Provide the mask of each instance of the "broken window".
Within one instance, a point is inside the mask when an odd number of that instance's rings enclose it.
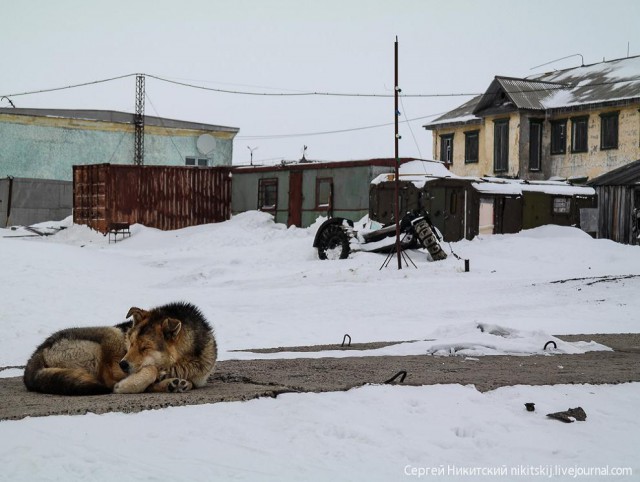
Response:
[[[258,189],[258,210],[270,212],[274,215],[277,208],[278,182],[277,178],[270,178],[266,179],[260,179]]]
[[[327,209],[331,207],[333,203],[333,182],[332,178],[316,178],[316,209],[322,210]]]
[[[441,141],[441,154],[440,158],[441,162],[447,165],[451,165],[453,161],[453,140],[454,134],[448,134],[446,135],[440,135]]]

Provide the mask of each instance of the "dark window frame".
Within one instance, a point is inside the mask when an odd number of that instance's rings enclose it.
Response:
[[[540,171],[542,168],[542,154],[543,132],[543,119],[529,119],[529,171]],[[537,145],[534,145],[533,135],[534,127],[539,129],[538,134]],[[533,164],[534,156],[535,154],[537,164]]]
[[[320,178],[316,178],[315,210],[329,210],[332,208],[333,200],[333,189],[334,185],[333,181],[333,177],[324,177]],[[321,190],[323,184],[329,184],[329,197],[326,201],[321,198]]]
[[[600,114],[601,123],[600,138],[600,150],[609,150],[618,149],[619,143],[619,111],[609,112]]]
[[[567,135],[567,119],[562,119],[560,120],[555,120],[550,122],[551,128],[551,134],[550,153],[551,155],[564,154],[566,153]]]
[[[510,119],[500,119],[494,120],[494,172],[508,172],[509,156],[509,127]]]
[[[273,213],[277,212],[278,190],[278,178],[263,178],[258,180],[258,202],[257,209],[264,212]],[[268,198],[269,194],[273,196],[273,203],[268,203],[272,200]]]
[[[205,167],[209,166],[209,159],[207,158],[202,158],[194,156],[189,156],[185,157],[185,166],[194,167]]]
[[[474,163],[479,163],[479,144],[480,130],[473,130],[464,132],[465,136],[465,164]]]
[[[454,133],[440,135],[441,146],[440,147],[440,161],[449,166],[453,164],[454,146]],[[449,146],[449,151],[448,149],[449,156],[446,155],[447,153],[445,149],[446,144]],[[445,141],[449,141],[448,143]]]
[[[589,116],[580,116],[571,118],[571,153],[581,153],[588,152],[588,132]]]

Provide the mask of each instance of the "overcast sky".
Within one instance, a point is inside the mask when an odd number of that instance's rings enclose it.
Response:
[[[139,72],[211,88],[277,93],[320,92],[394,94],[393,49],[396,34],[399,40],[400,86],[404,94],[454,94],[483,92],[495,75],[522,76],[581,65],[577,56],[536,69],[530,68],[572,54],[582,53],[585,64],[640,54],[640,3],[636,0],[484,0],[320,0],[224,0],[108,0],[2,0],[0,40],[1,50],[0,95],[65,86]],[[306,144],[308,159],[338,160],[394,157],[393,97],[293,97],[226,94],[184,87],[146,78],[146,114],[241,128],[234,144],[234,164],[248,163],[251,146],[255,162],[299,159]],[[135,76],[119,80],[56,92],[11,97],[17,107],[98,109],[135,111]],[[469,96],[404,98],[401,119],[419,119],[401,125],[400,156],[432,158],[431,133],[421,127],[432,118],[468,100]],[[389,126],[323,135],[309,134],[381,125]]]

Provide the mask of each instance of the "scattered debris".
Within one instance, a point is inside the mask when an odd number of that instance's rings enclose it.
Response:
[[[527,411],[531,412],[535,411],[535,403],[529,402],[524,404],[526,408]]]
[[[567,423],[571,423],[577,420],[580,421],[586,421],[587,416],[584,410],[580,407],[575,408],[571,408],[566,411],[562,412],[558,412],[547,414],[547,418],[548,417]]]

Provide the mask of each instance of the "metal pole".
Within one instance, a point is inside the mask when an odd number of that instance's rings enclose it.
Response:
[[[394,57],[395,65],[394,98],[395,102],[394,114],[395,132],[395,167],[394,210],[394,217],[396,224],[396,248],[398,268],[400,271],[402,268],[400,234],[399,203],[399,130],[398,119],[399,115],[398,104],[399,89],[398,82],[398,39],[396,35],[394,47],[395,55]]]

